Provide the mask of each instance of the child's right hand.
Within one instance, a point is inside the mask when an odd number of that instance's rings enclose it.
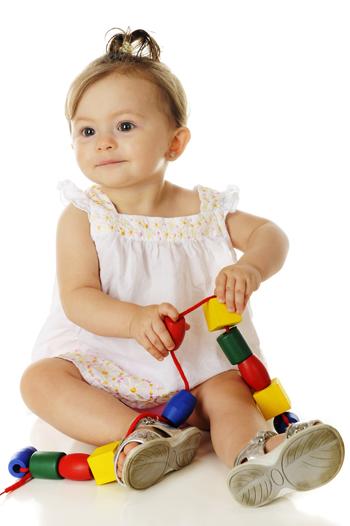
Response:
[[[140,306],[131,320],[129,327],[129,336],[137,341],[148,352],[158,360],[162,361],[175,346],[170,334],[163,321],[166,315],[174,321],[178,319],[179,314],[175,307],[168,303],[163,303],[158,305],[154,305]],[[186,330],[191,328],[186,322]]]

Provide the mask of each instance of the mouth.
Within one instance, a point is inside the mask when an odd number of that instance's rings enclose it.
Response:
[[[110,160],[108,161],[104,161],[96,165],[96,167],[111,165],[120,164],[126,161],[116,161]]]

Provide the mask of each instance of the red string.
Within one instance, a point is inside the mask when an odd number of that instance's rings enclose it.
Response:
[[[13,491],[25,484],[25,483],[33,478],[30,472],[28,472],[20,481],[6,488],[5,489],[1,494],[0,492],[0,496],[11,491]]]
[[[145,412],[140,414],[134,419],[129,428],[126,434],[126,437],[130,435],[135,429],[137,425],[140,420],[146,417],[150,417],[156,419],[154,420],[159,420],[163,422],[168,423],[168,420],[162,416],[160,416]]]
[[[286,414],[284,413],[281,415],[282,419],[287,426],[291,423],[290,422]]]
[[[175,355],[175,351],[171,351],[170,353],[176,367],[180,375],[184,382],[185,388],[185,390],[189,390],[189,383],[183,370],[180,364]],[[179,318],[183,317],[187,314],[198,308],[200,306],[216,296],[217,295],[212,295],[201,300],[201,301],[190,307],[181,313],[179,314]]]
[[[175,355],[175,353],[176,352],[172,351],[170,353],[173,360],[178,371],[184,382],[186,391],[187,390],[189,390],[189,383],[182,369],[180,364]]]
[[[26,475],[18,482],[10,486],[3,491],[0,495],[13,491],[20,487],[33,478],[28,468],[20,468],[20,472],[26,473]],[[139,421],[143,418],[149,416],[155,419],[163,422],[168,423],[168,421],[165,417],[161,416],[156,416],[150,413],[142,413],[136,417],[131,424],[127,432],[126,436],[130,435],[135,429]],[[189,390],[189,384],[184,372],[183,371],[179,362],[175,356],[174,351],[171,351],[171,356],[178,371],[184,382],[186,390]],[[213,295],[202,300],[196,304],[179,314],[179,318],[191,312],[212,298],[217,296]]]
[[[179,317],[181,317],[191,312],[200,306],[204,303],[215,297],[216,297],[216,295],[212,295],[202,300],[196,304],[179,314]]]

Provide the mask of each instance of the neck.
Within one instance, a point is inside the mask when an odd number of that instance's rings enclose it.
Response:
[[[101,189],[109,198],[115,206],[118,212],[122,214],[134,215],[157,216],[163,215],[167,208],[167,203],[169,203],[169,191],[172,183],[161,181],[153,182],[146,184],[139,184],[136,186],[125,188],[118,188],[118,189],[106,187],[101,185]]]

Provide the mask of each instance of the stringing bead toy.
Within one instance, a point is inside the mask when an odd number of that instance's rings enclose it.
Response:
[[[88,457],[87,461],[88,463],[96,483],[97,484],[104,484],[115,480],[116,478],[114,470],[114,455],[120,443],[120,439],[119,441],[115,441],[99,447]]]
[[[241,315],[228,311],[225,304],[218,302],[216,296],[209,296],[180,314],[176,322],[166,316],[164,322],[176,346],[170,354],[186,387],[173,396],[166,405],[161,416],[157,417],[149,413],[141,413],[134,419],[125,437],[132,433],[141,419],[149,416],[177,428],[185,422],[194,410],[197,398],[190,392],[188,381],[174,353],[179,348],[185,336],[186,328],[185,315],[202,305],[203,310],[209,331],[226,329],[216,340],[232,365],[237,365],[242,378],[253,392],[252,395],[266,421],[274,417],[274,427],[278,433],[283,433],[290,424],[298,421],[298,417],[290,411],[290,401],[278,378],[271,379],[263,363],[253,353],[236,326],[242,319]],[[32,447],[23,448],[11,458],[8,468],[11,475],[20,479],[20,481],[5,489],[0,495],[14,490],[33,478],[84,480],[94,479],[97,485],[116,481],[115,456],[121,439],[99,447],[91,455],[80,453],[66,454],[62,452],[41,452]]]
[[[242,377],[249,387],[255,391],[259,391],[265,388],[270,385],[271,381],[270,377],[264,365],[258,358],[258,357],[253,354],[246,359],[238,364],[239,371]]]
[[[37,451],[30,457],[29,464],[29,471],[34,478],[55,479],[60,479],[62,478],[58,470],[58,466],[61,458],[67,454],[62,452],[42,451],[43,452]]]
[[[29,462],[30,458],[33,454],[33,453],[37,451],[35,447],[29,447],[21,450],[14,454],[9,463],[8,468],[10,474],[17,478],[23,478],[25,475],[25,470],[27,470],[29,466]]]
[[[62,457],[58,465],[58,471],[61,477],[64,478],[77,481],[90,480],[94,478],[92,471],[89,466],[89,460],[90,456],[88,454],[80,453],[71,453],[73,454],[68,454]]]
[[[270,385],[264,389],[256,392],[253,395],[254,398],[265,419],[268,420],[273,417],[277,416],[287,411],[291,408],[290,401],[279,380],[276,378],[272,380]]]
[[[226,307],[226,304],[219,302],[215,296],[203,304],[203,310],[207,323],[208,329],[210,332],[213,331],[218,330],[227,326],[235,325],[241,321],[241,315],[234,312],[229,312]]]

